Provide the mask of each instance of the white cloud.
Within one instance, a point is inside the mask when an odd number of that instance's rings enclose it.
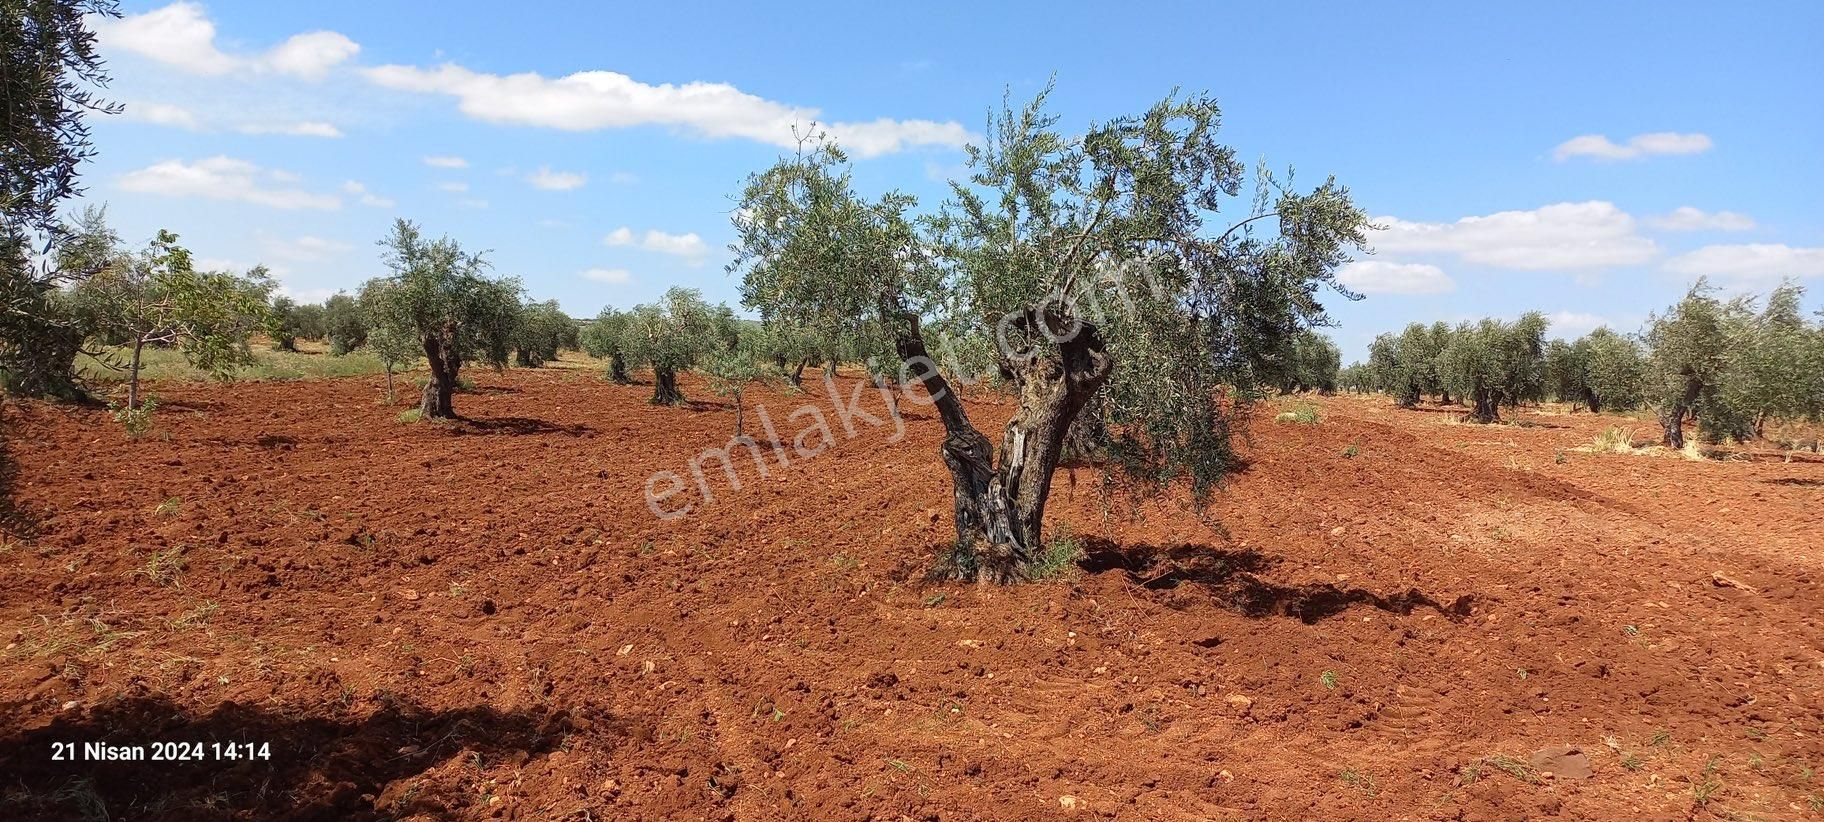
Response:
[[[1358,260],[1344,265],[1338,272],[1338,281],[1349,289],[1365,294],[1427,295],[1449,292],[1455,290],[1455,283],[1440,267],[1431,264],[1401,263],[1378,260]]]
[[[283,123],[258,123],[242,125],[236,129],[242,133],[251,135],[274,134],[331,138],[339,138],[344,135],[335,125],[323,122],[302,121]]]
[[[126,103],[121,115],[126,119],[158,125],[181,128],[194,131],[200,129],[201,125],[195,114],[188,109],[175,105],[160,103]]]
[[[446,192],[455,193],[461,193],[469,191],[469,183],[461,181],[447,181],[438,184],[438,188]]]
[[[1684,134],[1671,132],[1657,132],[1637,135],[1622,144],[1614,143],[1603,135],[1583,135],[1568,140],[1556,147],[1554,156],[1559,162],[1574,157],[1589,157],[1600,160],[1631,160],[1656,155],[1686,155],[1704,152],[1714,145],[1707,135],[1699,133]]]
[[[1769,284],[1786,277],[1804,278],[1824,276],[1824,248],[1791,247],[1784,244],[1737,244],[1706,246],[1668,260],[1664,268],[1671,273],[1692,277],[1706,276],[1738,284]]]
[[[1466,217],[1451,223],[1412,222],[1390,217],[1377,217],[1371,221],[1385,228],[1371,233],[1370,241],[1378,251],[1393,254],[1450,254],[1470,264],[1517,270],[1591,269],[1642,264],[1658,254],[1656,243],[1637,234],[1635,219],[1609,202],[1591,201],[1580,203],[1560,203],[1526,211],[1506,211],[1484,216]]]
[[[579,173],[555,171],[546,166],[531,174],[525,178],[530,184],[539,189],[559,191],[573,190],[582,187],[587,181],[586,175]]]
[[[395,204],[394,200],[376,195],[368,191],[364,184],[353,180],[345,181],[342,187],[345,192],[353,196],[357,196],[363,205],[382,208],[390,208]]]
[[[650,228],[638,236],[629,227],[620,227],[606,235],[603,241],[605,245],[635,247],[648,251],[682,257],[697,261],[707,254],[709,248],[696,233],[672,234]]]
[[[629,271],[621,269],[592,268],[581,272],[581,277],[594,281],[612,284],[625,284],[631,281],[631,275]]]
[[[288,187],[285,173],[265,170],[252,163],[223,156],[219,156],[189,163],[179,160],[168,160],[125,174],[120,181],[121,188],[128,191],[179,197],[190,197],[245,202],[283,209],[310,209],[333,210],[341,206],[339,197]]]
[[[1600,327],[1617,328],[1617,324],[1602,316],[1589,313],[1567,311],[1554,312],[1547,317],[1550,324],[1549,329],[1552,337],[1570,340],[1582,336]]]
[[[653,125],[671,126],[710,139],[743,138],[783,147],[797,146],[793,127],[807,131],[820,116],[816,108],[796,107],[754,96],[724,83],[645,84],[618,72],[584,71],[553,79],[531,72],[503,76],[473,71],[451,62],[432,69],[392,64],[363,70],[365,75],[376,84],[393,89],[455,97],[463,114],[487,122],[583,131]],[[881,119],[869,122],[825,124],[823,128],[857,156],[866,157],[924,145],[962,147],[972,136],[959,122]]]
[[[117,20],[97,18],[94,25],[106,54],[116,50],[133,53],[193,74],[222,75],[237,71],[271,72],[313,80],[322,78],[333,67],[353,57],[360,49],[359,45],[337,32],[319,31],[297,34],[262,54],[230,55],[215,46],[215,26],[197,3],[179,2],[141,14],[129,15]]]
[[[268,236],[260,238],[260,244],[265,255],[279,259],[310,262],[327,260],[341,256],[352,250],[352,246],[343,242],[309,235],[305,235],[292,239],[284,239]]]
[[[1742,231],[1754,229],[1756,225],[1753,219],[1745,215],[1729,211],[1707,212],[1686,205],[1666,214],[1646,218],[1644,222],[1652,228],[1669,231],[1693,231],[1697,230]]]
[[[360,50],[360,46],[342,34],[328,31],[316,31],[296,35],[270,50],[262,60],[264,65],[274,71],[307,79],[320,79],[333,67],[355,56]]]
[[[439,168],[449,168],[454,169],[465,168],[469,165],[466,159],[458,156],[426,156],[421,159],[426,165]]]

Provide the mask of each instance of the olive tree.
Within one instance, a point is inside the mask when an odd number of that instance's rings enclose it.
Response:
[[[467,252],[452,238],[428,239],[417,225],[400,218],[389,235],[380,241],[383,261],[393,274],[368,282],[360,299],[377,327],[417,337],[431,372],[422,392],[419,412],[426,418],[455,418],[452,397],[463,365],[476,359],[501,368],[507,363],[520,306],[521,285],[514,278],[496,279],[485,276],[488,265],[482,254]]]
[[[588,322],[579,332],[579,342],[582,349],[589,356],[599,359],[606,358],[608,362],[607,377],[617,383],[626,384],[632,381],[627,371],[624,339],[630,315],[610,306],[603,308],[594,320]]]
[[[1584,407],[1594,413],[1610,410],[1626,410],[1638,405],[1645,362],[1639,344],[1632,338],[1601,326],[1571,343],[1556,339],[1547,345],[1543,370],[1550,393],[1561,401]]]
[[[543,302],[528,302],[521,308],[513,337],[513,345],[516,350],[515,363],[522,367],[539,367],[558,358],[561,349],[574,348],[578,346],[578,329],[575,321],[565,314],[555,299]]]
[[[1801,307],[1804,288],[1789,280],[1772,290],[1761,313],[1754,319],[1747,343],[1732,350],[1734,379],[1726,380],[1730,404],[1743,408],[1751,416],[1754,434],[1763,435],[1767,420],[1792,421],[1817,418],[1824,410],[1824,363],[1817,342],[1821,331],[1808,324]]]
[[[0,0],[0,327],[0,379],[9,394],[74,400],[86,397],[75,372],[75,358],[82,344],[83,332],[63,297],[63,289],[97,273],[90,264],[106,262],[84,254],[65,255],[65,246],[83,239],[58,219],[62,204],[81,193],[77,170],[94,152],[85,118],[92,113],[111,114],[121,109],[98,98],[94,90],[109,82],[91,26],[95,20],[119,16],[118,4],[110,0]]]
[[[732,345],[725,337],[699,357],[699,367],[712,393],[732,399],[735,412],[734,435],[737,439],[745,439],[745,393],[749,385],[766,380],[771,375],[760,359],[761,328],[756,325],[736,328]]]
[[[793,388],[802,388],[803,371],[826,357],[833,346],[810,327],[803,324],[776,319],[768,319],[763,322],[756,335],[756,344],[762,357],[772,362],[775,369]]]
[[[192,365],[222,379],[253,360],[247,341],[266,322],[271,281],[257,268],[246,277],[224,272],[199,272],[194,269],[190,252],[178,244],[178,236],[161,230],[145,249],[122,265],[110,266],[80,284],[78,298],[89,324],[101,333],[125,341],[128,392],[124,408],[129,414],[141,409],[140,373],[145,349],[150,346],[176,346]]]
[[[1650,317],[1644,338],[1652,352],[1646,369],[1645,394],[1656,407],[1666,447],[1684,447],[1683,425],[1694,419],[1705,439],[1717,440],[1739,426],[1740,415],[1730,408],[1722,388],[1731,375],[1735,351],[1747,341],[1752,315],[1745,297],[1723,302],[1705,280],[1700,279],[1680,302],[1661,315]]]
[[[385,403],[392,406],[396,402],[395,383],[395,373],[413,367],[424,352],[419,336],[409,330],[390,325],[380,325],[367,336],[367,345],[371,353],[382,364],[386,382]]]
[[[1328,394],[1336,391],[1341,361],[1341,351],[1329,338],[1314,330],[1307,329],[1292,335],[1285,350],[1277,387],[1284,393],[1315,391]]]
[[[1438,358],[1451,339],[1452,329],[1440,322],[1429,326],[1412,322],[1400,334],[1381,334],[1371,343],[1369,367],[1379,388],[1394,396],[1402,407],[1415,407],[1425,395],[1437,395],[1443,404],[1450,404],[1450,389],[1440,376]]]
[[[324,333],[329,343],[331,356],[343,356],[366,343],[369,332],[367,317],[359,301],[348,294],[338,293],[328,298],[323,305],[323,319]]]
[[[728,348],[735,343],[735,324],[732,311],[725,305],[711,306],[703,300],[698,290],[672,286],[657,303],[637,305],[628,318],[622,345],[629,364],[649,366],[654,376],[653,404],[678,405],[685,400],[677,385],[677,372],[695,367],[712,352]]]
[[[1437,369],[1442,387],[1471,402],[1471,410],[1465,419],[1481,423],[1498,422],[1501,407],[1516,407],[1521,401],[1535,401],[1543,397],[1545,388],[1543,335],[1548,324],[1543,314],[1529,311],[1513,323],[1486,318],[1475,324],[1463,324],[1450,334],[1450,341],[1438,355]]]
[[[271,339],[275,350],[296,351],[297,339],[318,340],[325,336],[325,315],[323,306],[314,304],[299,304],[289,296],[275,296],[270,307],[266,332]]]
[[[814,142],[747,181],[735,222],[743,299],[763,314],[840,335],[873,320],[890,336],[907,382],[923,386],[946,428],[940,453],[952,476],[956,538],[951,567],[958,576],[1000,584],[1025,577],[1042,550],[1045,502],[1071,423],[1099,391],[1108,390],[1100,410],[1115,435],[1109,466],[1144,491],[1184,477],[1200,505],[1236,461],[1230,436],[1246,418],[1264,357],[1300,328],[1323,317],[1316,293],[1363,240],[1364,215],[1334,181],[1301,195],[1263,172],[1253,209],[1222,229],[1220,209],[1239,198],[1246,169],[1217,139],[1219,108],[1208,97],[1168,98],[1138,115],[1118,117],[1071,136],[1058,131],[1041,95],[1029,105],[991,115],[986,143],[968,148],[969,174],[940,210],[914,218],[915,199],[898,191],[868,199],[854,190],[843,151],[829,142]],[[995,338],[997,367],[1009,375],[1018,403],[995,451],[933,359],[922,328],[949,305],[955,322]]]

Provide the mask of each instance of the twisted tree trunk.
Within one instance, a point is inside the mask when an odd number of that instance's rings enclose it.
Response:
[[[676,405],[683,402],[684,398],[676,383],[676,368],[654,366],[654,392],[650,404]]]
[[[454,330],[446,328],[445,333],[424,335],[422,341],[431,373],[421,395],[420,412],[422,417],[446,419],[456,418],[453,409],[453,393],[457,383],[461,362],[454,340]]]
[[[609,360],[609,378],[617,384],[626,384],[632,382],[626,369],[625,358],[623,354],[617,351],[611,354]]]
[[[976,582],[1004,584],[1026,578],[1025,565],[1036,557],[1043,544],[1043,516],[1054,474],[1061,460],[1066,431],[1096,390],[1107,381],[1112,365],[1099,331],[1054,307],[1029,308],[1011,319],[1011,327],[1040,339],[1042,327],[1051,329],[1050,339],[1064,338],[1062,342],[1049,342],[1008,358],[1007,366],[1019,387],[1020,406],[1004,428],[998,466],[989,439],[970,423],[959,398],[936,368],[913,318],[899,311],[906,324],[895,345],[911,376],[931,393],[947,432],[940,452],[953,477],[956,556],[970,559],[974,568],[958,567],[959,574],[973,571]]]

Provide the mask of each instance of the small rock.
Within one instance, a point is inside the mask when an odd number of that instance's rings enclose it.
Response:
[[[1225,697],[1225,701],[1237,709],[1238,712],[1245,715],[1250,712],[1254,700],[1242,694],[1230,694]]]
[[[399,592],[401,597],[409,601],[415,601],[420,598],[420,594],[415,589],[404,589]]]
[[[1079,800],[1075,797],[1070,795],[1063,795],[1058,798],[1059,805],[1066,810],[1076,810]]]
[[[1594,775],[1589,758],[1578,748],[1568,745],[1557,745],[1547,747],[1533,753],[1530,758],[1530,764],[1546,778],[1561,779],[1586,779]]]

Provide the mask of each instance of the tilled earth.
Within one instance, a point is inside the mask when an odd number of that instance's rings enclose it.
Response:
[[[1048,522],[1085,551],[1058,579],[998,589],[926,579],[950,532],[948,476],[936,454],[942,428],[928,407],[906,402],[903,436],[870,390],[850,417],[816,385],[803,394],[750,391],[746,421],[765,451],[765,476],[739,448],[736,489],[717,462],[691,459],[728,441],[735,413],[723,400],[676,408],[647,406],[648,387],[611,385],[582,372],[477,372],[459,424],[399,424],[374,379],[166,386],[155,435],[133,442],[102,411],[10,404],[3,419],[11,535],[0,549],[1,816],[11,819],[521,818],[901,819],[1122,818],[1818,818],[1824,803],[1824,461],[1756,451],[1710,461],[1576,451],[1609,425],[1652,427],[1613,415],[1522,413],[1508,426],[1461,426],[1447,409],[1397,410],[1382,398],[1318,398],[1316,425],[1256,420],[1246,451],[1251,461],[1201,518],[1172,498],[1134,507],[1106,496],[1093,470],[1060,473]],[[201,761],[93,762],[86,741],[154,751],[153,742],[204,743]],[[977,424],[992,432],[1012,410],[988,394],[969,399]],[[224,759],[215,743],[264,743],[270,758]],[[686,376],[687,396],[712,396]]]

